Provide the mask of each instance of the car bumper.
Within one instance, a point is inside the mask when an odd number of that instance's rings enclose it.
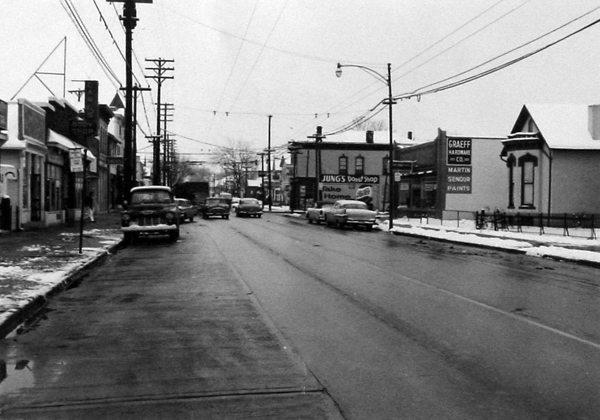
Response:
[[[127,227],[121,227],[121,232],[133,232],[137,233],[144,232],[148,233],[153,232],[161,232],[176,231],[179,227],[176,225],[166,225],[142,226],[133,224]]]

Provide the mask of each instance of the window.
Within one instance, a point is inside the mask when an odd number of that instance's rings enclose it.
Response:
[[[514,173],[514,169],[516,164],[516,160],[515,156],[511,154],[507,161],[507,165],[509,173],[509,185],[508,208],[514,208],[514,194],[515,188]]]
[[[389,171],[389,157],[387,156],[383,158],[382,163],[382,174],[384,175],[388,175]]]
[[[361,156],[359,156],[355,158],[355,175],[359,176],[364,175],[364,158]]]
[[[347,175],[348,173],[348,159],[346,156],[342,155],[339,159],[339,168],[338,173],[341,175]]]
[[[519,165],[521,168],[521,208],[535,208],[534,203],[535,181],[535,168],[537,165],[537,158],[529,154],[527,154],[519,158]]]

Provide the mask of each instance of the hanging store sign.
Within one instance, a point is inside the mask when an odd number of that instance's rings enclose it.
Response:
[[[81,149],[70,149],[69,152],[70,164],[71,172],[83,172],[84,168],[83,163],[83,154]]]

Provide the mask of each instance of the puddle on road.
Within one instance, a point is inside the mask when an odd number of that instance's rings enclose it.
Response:
[[[0,395],[10,393],[29,388],[34,387],[33,361],[21,360],[15,363],[8,363],[3,360],[0,360]]]

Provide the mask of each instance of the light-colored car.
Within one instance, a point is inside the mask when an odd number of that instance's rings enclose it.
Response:
[[[329,226],[335,226],[339,228],[342,228],[349,225],[352,226],[363,226],[370,231],[376,223],[376,211],[369,210],[367,204],[361,201],[353,200],[339,200],[334,203],[332,208],[325,213],[325,223]]]
[[[239,203],[235,210],[236,216],[240,217],[242,216],[261,217],[263,212],[262,210],[262,206],[258,200],[254,198],[241,198]]]
[[[192,204],[189,200],[181,198],[175,198],[175,201],[178,207],[180,219],[183,223],[186,219],[192,222],[197,213],[197,207]]]
[[[237,208],[239,204],[241,199],[238,197],[232,197],[231,200],[231,207],[232,211],[235,211]]]
[[[317,202],[314,207],[306,209],[306,218],[309,224],[314,222],[318,224],[325,221],[325,213],[333,207],[333,203],[327,202]]]
[[[176,240],[180,234],[180,220],[179,211],[176,204],[170,187],[166,186],[142,186],[134,187],[131,191],[130,198],[121,214],[121,229],[124,235],[125,242],[129,242],[135,239],[141,234],[168,234],[172,240]]]

